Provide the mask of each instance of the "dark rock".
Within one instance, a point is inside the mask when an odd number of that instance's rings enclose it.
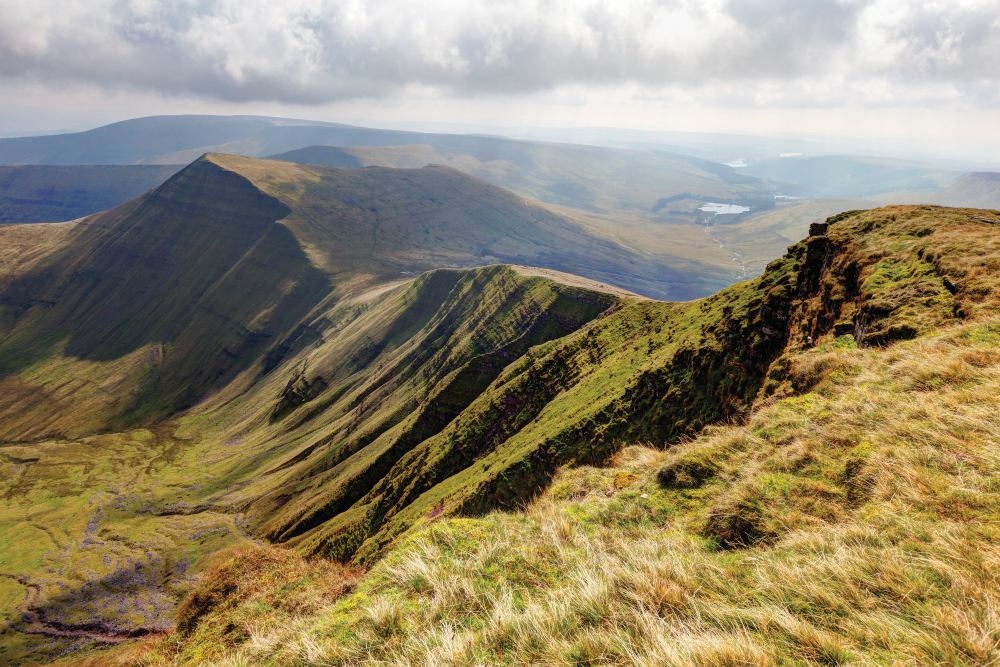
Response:
[[[682,459],[665,465],[658,473],[657,478],[660,484],[667,488],[698,488],[717,473],[717,468],[709,462],[696,460],[686,460]]]
[[[827,234],[828,228],[828,224],[825,222],[821,223],[814,223],[810,224],[809,231],[809,236],[822,236]]]

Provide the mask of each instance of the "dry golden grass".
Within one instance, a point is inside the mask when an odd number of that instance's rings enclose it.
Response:
[[[7,279],[19,276],[34,266],[38,261],[59,249],[66,243],[68,236],[75,226],[74,222],[26,225],[0,225],[0,286]]]

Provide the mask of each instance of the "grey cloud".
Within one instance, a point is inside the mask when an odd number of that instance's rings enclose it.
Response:
[[[921,11],[900,22],[893,31],[894,36],[907,45],[897,66],[890,73],[967,81],[978,79],[998,80],[1000,73],[997,66],[1000,61],[1000,6],[987,7],[988,11],[973,7],[964,7],[959,3],[940,5],[929,4]]]
[[[423,2],[339,0],[288,0],[280,3],[263,0],[34,0],[31,11],[9,11],[4,6],[21,0],[0,0],[0,77],[87,84],[236,101],[272,101],[303,104],[388,95],[411,85],[437,87],[452,94],[531,93],[561,86],[630,83],[653,87],[674,86],[695,89],[708,84],[770,83],[796,89],[811,81],[883,80],[900,84],[929,78],[969,95],[1000,79],[1000,2],[928,4],[895,0],[849,0],[818,2],[795,0],[638,0],[628,3],[561,0],[427,0]],[[865,14],[885,9],[894,21],[865,23]],[[879,60],[878,44],[892,44],[899,56]]]

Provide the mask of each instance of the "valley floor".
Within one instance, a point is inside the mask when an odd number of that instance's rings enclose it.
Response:
[[[166,428],[154,432],[143,430],[70,440],[20,444],[6,443],[0,446],[0,565],[0,663],[8,664],[56,657],[71,650],[116,643],[141,636],[163,633],[173,628],[176,601],[196,580],[202,558],[232,545],[254,543],[242,532],[237,515],[209,507],[192,507],[178,502],[196,483],[197,473],[180,454],[191,444],[172,438]]]

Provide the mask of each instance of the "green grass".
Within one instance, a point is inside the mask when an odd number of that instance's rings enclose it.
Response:
[[[696,302],[661,303],[599,292],[495,266],[469,271],[436,271],[399,286],[330,299],[278,341],[270,353],[164,431],[101,436],[111,449],[92,463],[108,478],[136,466],[128,451],[165,448],[142,478],[141,493],[105,517],[127,542],[171,550],[169,537],[195,515],[152,516],[151,508],[169,505],[225,519],[245,511],[251,531],[287,545],[267,568],[280,590],[282,568],[301,573],[300,555],[336,557],[374,568],[355,592],[307,612],[259,610],[260,596],[205,604],[205,625],[165,646],[124,648],[164,660],[218,659],[353,662],[369,657],[390,662],[764,662],[881,661],[897,648],[912,661],[969,662],[991,655],[995,626],[988,614],[995,590],[987,568],[990,536],[977,533],[995,507],[995,370],[1000,242],[982,211],[900,207],[839,215],[826,234],[797,243],[762,276]],[[84,474],[71,466],[46,473],[31,506],[46,509],[46,525],[86,525],[90,517],[64,486]],[[61,367],[49,359],[16,379],[53,387]],[[120,380],[125,369],[89,362],[66,368],[95,382],[112,369]],[[66,614],[100,614],[76,603],[88,573],[73,582]],[[942,584],[924,558],[944,562],[960,590]],[[322,388],[287,404],[286,389],[300,380]],[[221,534],[196,549],[203,556],[226,545]],[[842,575],[828,595],[808,582]],[[42,577],[35,561],[16,564],[33,579]],[[642,582],[664,581],[664,589],[635,588]],[[245,627],[227,635],[233,613]],[[839,557],[850,572],[834,572]]]
[[[102,626],[104,632],[161,632],[172,627],[177,600],[195,582],[205,557],[231,545],[247,542],[229,512],[208,509],[188,514],[174,514],[177,491],[193,481],[194,471],[174,468],[169,463],[177,442],[143,430],[71,440],[5,446],[0,454],[0,531],[4,536],[0,548],[0,661],[7,663],[57,656],[69,648],[94,645],[84,641],[21,634],[58,625],[63,628]],[[24,616],[26,603],[43,616],[42,622]]]

